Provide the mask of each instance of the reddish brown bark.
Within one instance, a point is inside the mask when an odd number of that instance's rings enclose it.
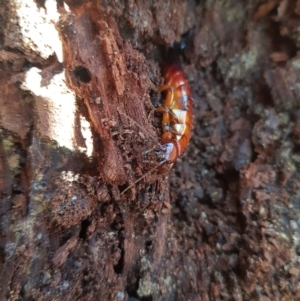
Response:
[[[63,62],[52,48],[50,31],[40,32],[40,26],[34,27],[45,47],[25,37],[31,23],[24,23],[17,13],[19,2],[8,1],[1,5],[0,94],[0,300],[299,300],[299,154],[299,40],[298,35],[300,2],[276,1],[253,1],[247,5],[242,1],[179,1],[67,1],[68,8],[57,2],[60,19],[55,25],[63,45]],[[167,175],[149,174],[125,193],[120,193],[148,171],[142,153],[152,148],[161,135],[160,120],[152,111],[161,99],[151,89],[152,84],[161,85],[160,65],[163,60],[163,48],[181,40],[183,34],[188,32],[187,44],[180,58],[193,93],[194,103],[194,123],[193,136],[187,151]],[[34,3],[32,16],[41,14],[40,25],[51,25],[49,2]],[[88,140],[83,131],[90,127],[94,153],[88,154]],[[49,41],[42,38],[49,33]],[[33,85],[27,80],[31,76]]]

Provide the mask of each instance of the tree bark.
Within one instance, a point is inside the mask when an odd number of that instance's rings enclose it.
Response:
[[[299,281],[299,219],[299,113],[299,38],[297,34],[300,12],[300,1],[252,1],[246,5],[243,1],[70,1],[15,1],[3,1],[0,5],[0,69],[0,205],[0,300],[262,300],[298,300],[300,296]],[[157,145],[161,135],[161,116],[154,114],[154,107],[164,99],[151,88],[163,84],[160,71],[164,50],[176,41],[185,46],[179,58],[193,91],[194,111],[193,137],[186,153],[166,175],[150,172],[143,154]]]

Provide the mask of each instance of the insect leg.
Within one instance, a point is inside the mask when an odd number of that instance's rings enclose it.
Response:
[[[170,103],[170,107],[172,107],[174,102],[174,88],[171,86],[167,84],[166,84],[164,85],[163,85],[159,87],[155,90],[158,93],[160,93],[169,89],[170,89],[170,93],[167,93],[166,102],[169,103]]]

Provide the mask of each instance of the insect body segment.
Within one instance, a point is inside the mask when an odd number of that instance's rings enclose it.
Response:
[[[184,152],[191,137],[192,123],[192,100],[190,88],[182,69],[177,63],[164,67],[163,74],[166,83],[157,89],[157,92],[167,91],[166,98],[162,107],[157,108],[156,112],[163,113],[162,122],[163,133],[162,138],[162,147],[156,149],[155,151],[159,160],[166,162],[158,169],[162,174],[170,169],[178,157],[180,157]]]

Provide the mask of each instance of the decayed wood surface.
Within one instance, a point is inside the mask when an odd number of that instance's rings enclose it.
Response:
[[[25,1],[16,0],[1,2],[0,53],[0,260],[0,300],[262,300],[296,300],[300,299],[299,274],[300,239],[299,234],[299,144],[299,47],[300,1],[252,1],[246,5],[243,1],[85,1]],[[193,136],[187,152],[167,175],[150,174],[122,195],[123,190],[148,171],[142,154],[153,147],[161,134],[160,117],[155,115],[153,108],[160,100],[151,87],[162,83],[160,68],[165,48],[181,38],[188,33],[181,60],[193,92],[194,104],[194,123]]]

